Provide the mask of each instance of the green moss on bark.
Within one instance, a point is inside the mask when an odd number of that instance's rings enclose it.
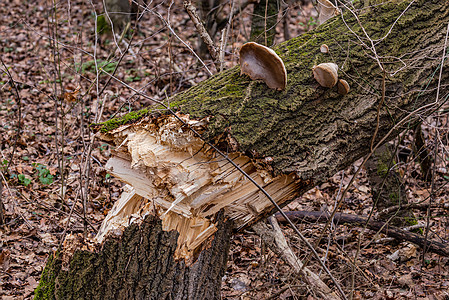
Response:
[[[195,119],[210,118],[204,137],[212,141],[227,131],[233,136],[238,143],[240,152],[257,152],[262,157],[273,157],[273,169],[285,172],[300,171],[301,178],[308,178],[309,174],[322,178],[333,172],[346,166],[346,162],[361,157],[370,150],[366,147],[356,147],[372,139],[373,125],[377,118],[377,104],[381,99],[382,73],[369,48],[370,44],[358,22],[350,12],[346,11],[342,16],[333,18],[314,30],[281,44],[274,49],[284,62],[288,76],[287,88],[282,91],[271,90],[263,82],[250,80],[248,76],[242,75],[238,66],[216,75],[184,92],[176,95],[170,99],[170,107]],[[370,13],[358,15],[361,23],[371,38],[376,39],[376,50],[388,70],[402,70],[386,78],[386,98],[381,112],[378,137],[383,137],[399,119],[403,118],[409,111],[417,108],[434,96],[437,78],[431,77],[441,60],[422,59],[426,56],[439,57],[435,50],[444,36],[443,24],[449,22],[449,5],[436,0],[430,1],[415,1],[409,8],[410,0],[397,1],[369,8]],[[339,65],[339,77],[348,81],[352,91],[344,97],[337,93],[336,88],[330,89],[320,87],[313,77],[312,66],[326,62],[333,62]],[[120,120],[104,127],[102,131],[107,131],[124,121]],[[320,53],[321,44],[327,44],[330,50],[328,54]],[[413,67],[404,68],[403,61],[413,62]],[[330,162],[321,157],[334,155]],[[443,83],[449,75],[443,73]],[[355,32],[366,45],[362,45]]]
[[[61,262],[58,258],[59,254],[57,251],[55,254],[51,254],[44,269],[40,279],[39,284],[35,291],[34,300],[46,300],[55,299],[54,295],[55,287],[55,280],[61,268]]]
[[[115,118],[109,120],[101,123],[95,123],[90,126],[93,127],[99,128],[100,131],[104,133],[108,132],[117,128],[122,125],[129,124],[134,122],[149,114],[151,111],[147,108],[137,111],[131,112],[122,116]]]

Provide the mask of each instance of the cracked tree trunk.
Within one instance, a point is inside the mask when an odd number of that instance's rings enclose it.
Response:
[[[418,109],[421,117],[432,113],[439,79],[441,92],[449,85],[449,72],[443,72],[441,78],[435,75],[440,65],[446,26],[449,22],[449,4],[445,1],[430,1],[418,0],[409,5],[411,1],[393,1],[371,7],[369,14],[360,13],[359,20],[347,12],[338,18],[333,18],[315,30],[281,44],[274,49],[285,63],[289,83],[284,91],[269,90],[263,83],[250,80],[247,76],[240,76],[238,67],[225,71],[170,99],[170,106],[186,124],[181,122],[162,109],[146,109],[95,126],[104,139],[117,146],[113,158],[108,162],[107,169],[134,188],[118,201],[104,225],[94,247],[68,241],[59,255],[59,264],[50,259],[37,291],[38,298],[131,299],[218,299],[221,280],[225,267],[231,230],[252,225],[274,212],[273,204],[230,164],[190,131],[192,127],[223,150],[282,206],[370,152],[371,142],[376,131],[375,143],[389,141],[419,117],[409,113]],[[339,75],[351,84],[351,93],[341,97],[335,90],[319,87],[312,75],[312,66],[324,62],[335,62],[340,68]],[[382,87],[382,73],[368,48],[360,43],[365,31],[376,41],[376,51],[392,76],[387,76],[385,101],[377,116]],[[320,44],[328,44],[330,54],[320,53]],[[225,220],[232,220],[233,224],[222,223],[217,215],[221,211]],[[150,215],[158,215],[162,222]]]

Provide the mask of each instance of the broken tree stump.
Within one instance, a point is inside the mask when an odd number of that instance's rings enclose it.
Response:
[[[420,116],[431,114],[440,103],[435,101],[438,87],[446,87],[449,83],[449,72],[443,72],[441,78],[433,74],[440,68],[446,25],[449,21],[449,4],[445,1],[393,1],[371,7],[368,15],[359,9],[359,21],[348,11],[314,30],[274,48],[284,62],[288,73],[288,84],[284,91],[269,90],[264,84],[239,75],[239,67],[225,71],[170,99],[169,106],[183,122],[177,119],[161,106],[142,110],[94,126],[102,139],[116,146],[115,151],[106,168],[130,187],[116,204],[90,247],[74,242],[69,243],[59,252],[60,268],[54,268],[54,261],[50,259],[37,291],[41,298],[72,299],[82,292],[87,299],[117,299],[122,296],[143,299],[219,299],[220,277],[225,266],[231,230],[251,225],[273,213],[274,209],[266,197],[224,158],[220,156],[190,130],[195,129],[208,141],[216,145],[257,182],[282,206],[370,152],[370,142],[389,141]],[[312,66],[328,62],[337,63],[340,77],[349,82],[351,90],[345,97],[338,94],[336,89],[321,88],[312,76]],[[385,98],[380,108],[383,73],[367,44],[362,45],[365,30],[375,42],[376,52],[386,67]],[[212,278],[201,285],[193,284],[205,276]],[[326,43],[330,53],[320,53],[320,46]],[[139,268],[141,261],[158,267]],[[220,213],[232,223],[222,223],[218,217]],[[110,280],[116,285],[108,295]],[[92,274],[104,280],[90,281]],[[204,256],[218,259],[207,261],[200,260]],[[125,286],[131,283],[135,290]]]

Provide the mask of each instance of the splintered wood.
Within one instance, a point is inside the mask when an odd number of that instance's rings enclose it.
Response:
[[[114,233],[137,220],[142,220],[148,213],[157,213],[162,220],[163,230],[175,230],[179,231],[178,248],[175,254],[176,258],[190,259],[195,249],[203,244],[217,229],[214,223],[214,218],[217,212],[223,209],[227,217],[235,220],[236,226],[243,226],[272,206],[271,202],[242,174],[225,159],[219,156],[173,116],[166,116],[154,122],[143,121],[137,124],[123,126],[109,133],[101,138],[114,142],[118,146],[106,165],[106,169],[116,177],[128,184],[120,199],[116,203],[105,219],[97,236],[97,241],[101,242],[108,233]],[[239,153],[232,153],[228,156],[269,193],[279,204],[292,199],[296,194],[299,183],[293,174],[273,176],[267,171],[257,168],[250,158]],[[181,116],[189,126],[201,132],[205,125],[203,122],[189,120],[187,116]]]

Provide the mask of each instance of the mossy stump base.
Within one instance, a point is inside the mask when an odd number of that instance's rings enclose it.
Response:
[[[166,232],[162,230],[161,222],[157,217],[147,216],[140,226],[135,224],[128,227],[120,238],[108,238],[98,252],[76,250],[68,265],[63,268],[62,253],[58,252],[50,257],[41,278],[40,284],[36,290],[34,299],[220,299],[221,280],[225,272],[231,234],[231,227],[229,222],[219,221],[218,230],[209,244],[210,247],[202,251],[195,262],[188,267],[184,261],[175,261],[174,252],[177,246],[177,231]]]

